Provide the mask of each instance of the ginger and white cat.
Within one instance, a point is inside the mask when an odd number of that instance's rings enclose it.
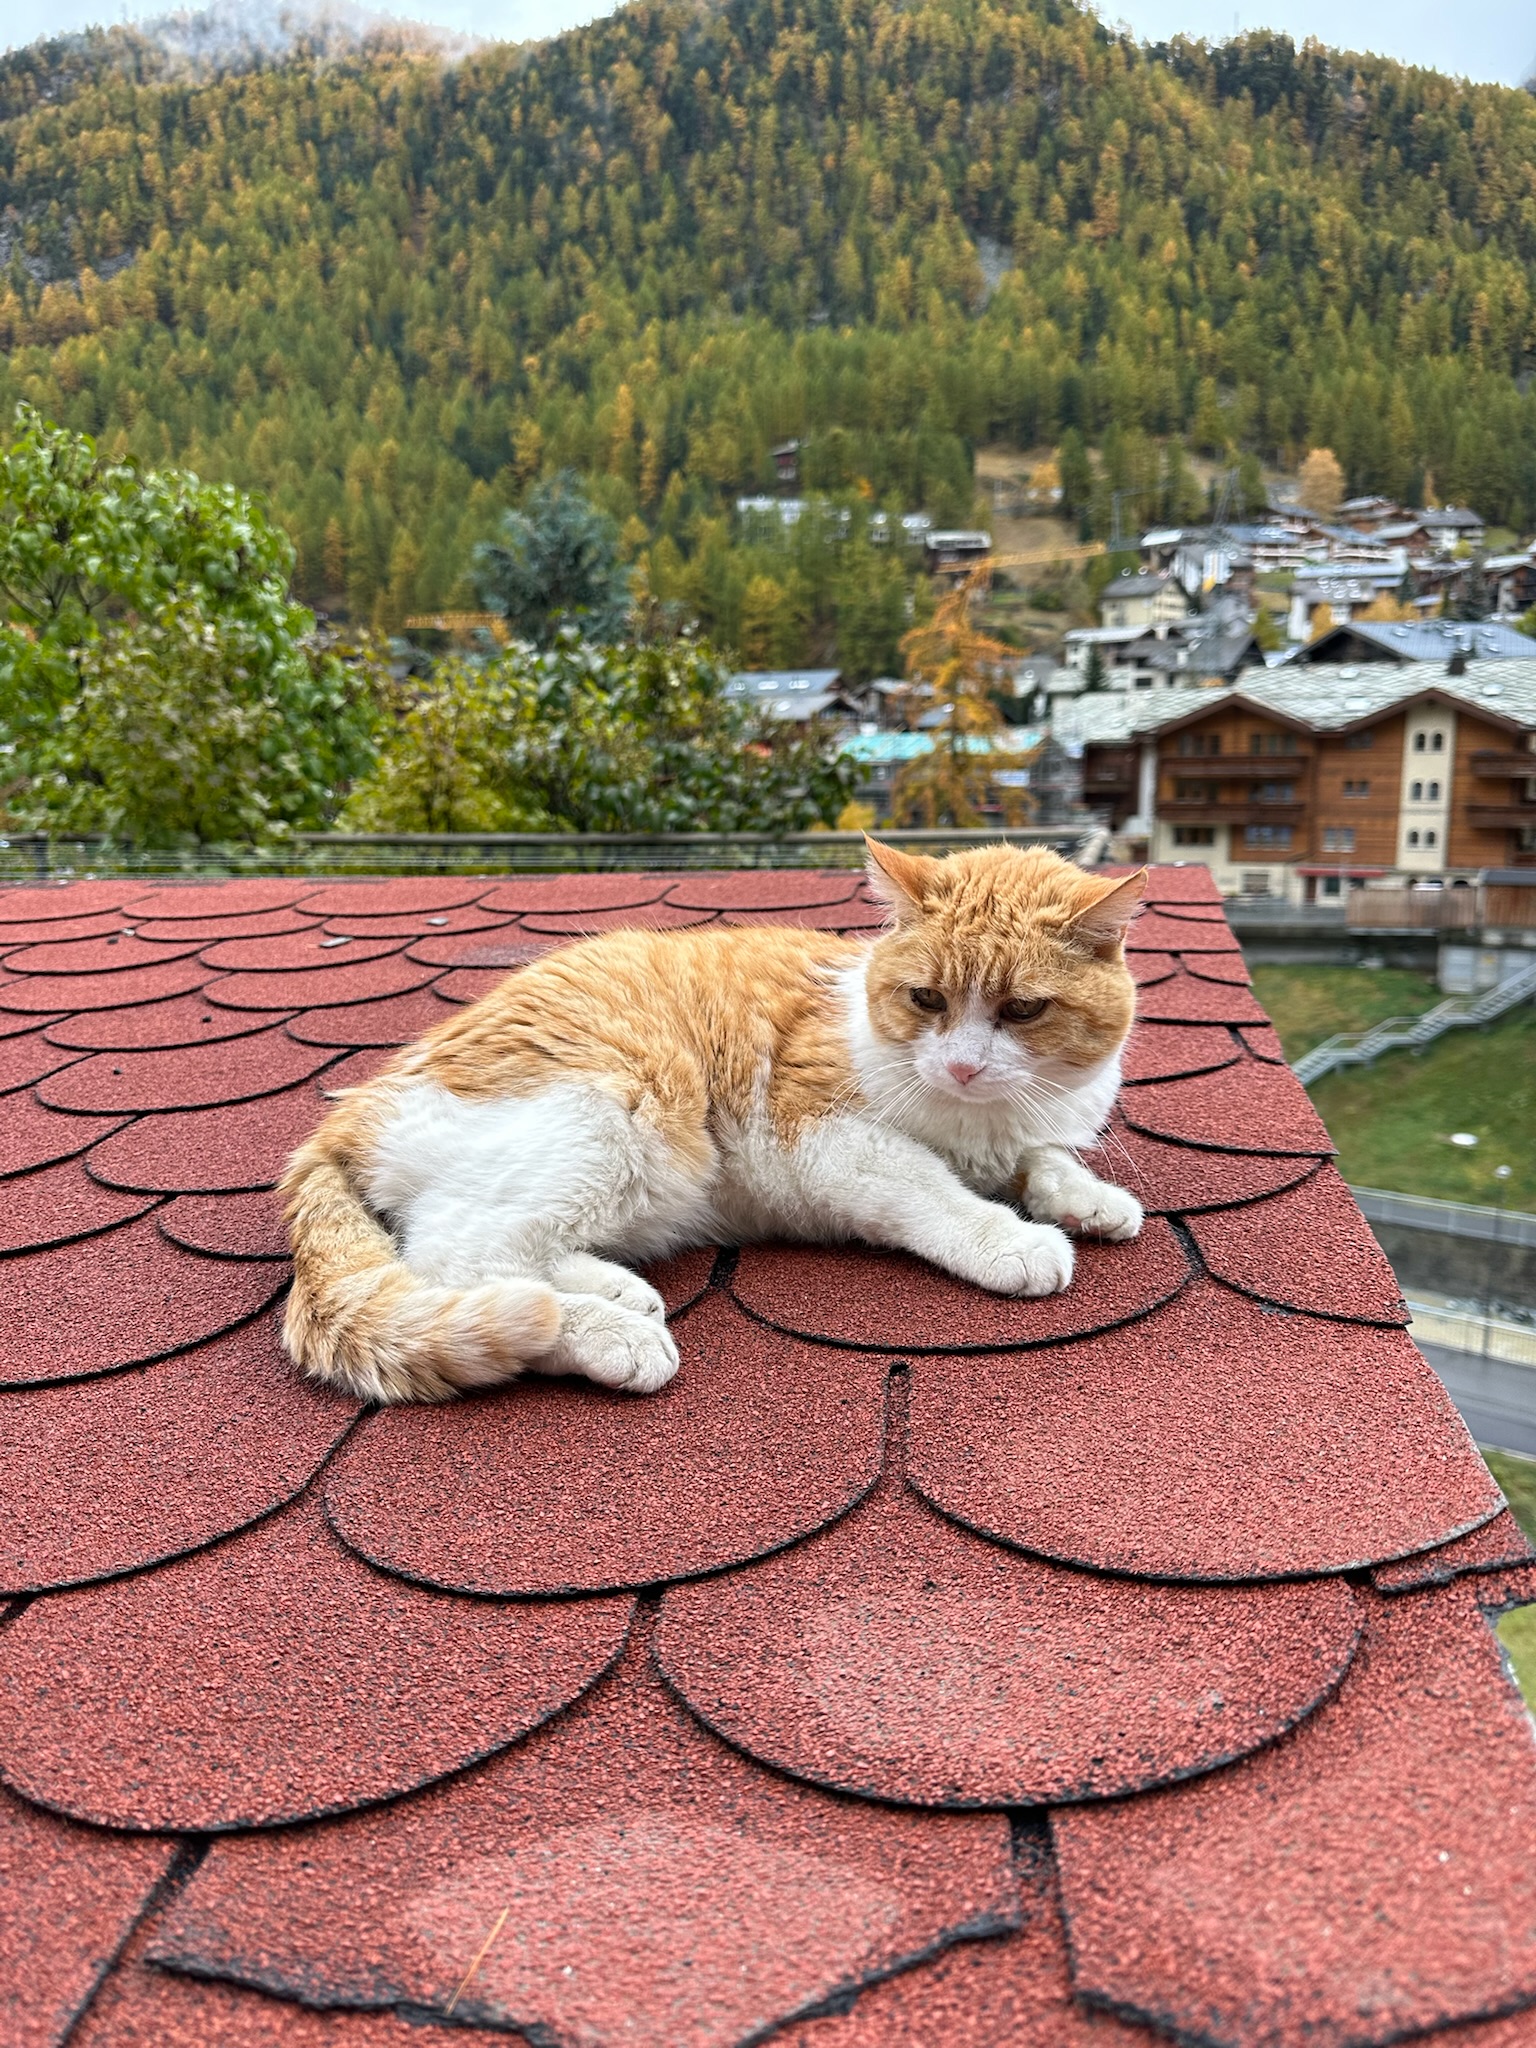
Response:
[[[993,1293],[1036,1297],[1065,1288],[1074,1268],[1067,1228],[1115,1240],[1135,1237],[1143,1216],[1134,1197],[1088,1173],[1074,1154],[1100,1134],[1120,1086],[1119,1057],[1135,1004],[1121,945],[1146,877],[1097,878],[1044,851],[992,848],[932,860],[870,843],[870,877],[891,909],[891,928],[871,942],[789,927],[614,933],[550,953],[405,1050],[373,1081],[349,1093],[290,1163],[283,1185],[296,1266],[284,1333],[291,1356],[313,1376],[371,1401],[435,1400],[531,1371],[574,1374],[637,1393],[662,1388],[679,1366],[661,1298],[628,1265],[715,1241],[856,1239],[904,1249]]]

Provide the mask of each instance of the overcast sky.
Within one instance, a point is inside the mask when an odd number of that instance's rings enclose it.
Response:
[[[1437,0],[1104,0],[1106,18],[1123,17],[1138,36],[1156,38],[1182,31],[1217,38],[1264,25],[1286,30],[1299,39],[1313,33],[1341,47],[1373,50],[1480,79],[1519,84],[1536,69],[1536,13],[1529,0],[1473,0],[1465,8]],[[517,39],[550,33],[606,10],[599,0],[400,0],[384,8],[469,32]],[[127,6],[124,0],[6,0],[0,35],[10,45],[92,22],[128,19],[163,7]]]

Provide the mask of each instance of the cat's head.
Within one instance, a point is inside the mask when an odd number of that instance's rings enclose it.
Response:
[[[1119,878],[1092,875],[1047,850],[992,846],[934,859],[868,841],[870,883],[890,909],[894,925],[873,947],[866,979],[868,1012],[875,1035],[902,1054],[915,1080],[939,1097],[976,1103],[1019,1101],[1021,1091],[1097,1067],[1117,1051],[1133,1022],[1135,986],[1123,960],[1123,939],[1146,885],[1145,871]]]

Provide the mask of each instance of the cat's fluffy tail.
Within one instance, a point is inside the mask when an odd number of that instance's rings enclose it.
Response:
[[[498,1383],[516,1376],[530,1360],[550,1351],[559,1335],[562,1315],[554,1290],[539,1281],[506,1278],[459,1290],[420,1281],[399,1259],[393,1241],[365,1205],[326,1127],[294,1154],[282,1183],[295,1266],[283,1337],[291,1357],[311,1376],[358,1398],[384,1403],[445,1400],[468,1388]]]

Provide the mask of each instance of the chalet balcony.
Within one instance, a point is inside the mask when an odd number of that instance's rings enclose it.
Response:
[[[1479,749],[1472,752],[1470,758],[1474,776],[1484,779],[1536,778],[1536,752],[1509,750]]]
[[[1348,929],[1399,930],[1472,930],[1482,923],[1481,891],[1475,888],[1418,890],[1409,887],[1351,890],[1346,905]]]
[[[1347,923],[1350,930],[1476,930],[1490,927],[1536,930],[1536,868],[1530,885],[1484,885],[1431,889],[1407,887],[1367,888],[1351,891],[1347,900]]]
[[[1160,763],[1163,774],[1235,781],[1300,779],[1312,767],[1312,755],[1299,752],[1285,755],[1197,757],[1163,756]],[[1531,767],[1523,772],[1536,772],[1536,756],[1531,756]]]
[[[1263,801],[1248,797],[1196,801],[1181,799],[1158,800],[1158,816],[1173,822],[1262,824],[1273,823],[1295,823],[1303,817],[1307,806],[1301,801]],[[1536,823],[1536,810],[1530,820]]]
[[[1477,829],[1536,829],[1536,800],[1521,803],[1469,803],[1466,807],[1466,816],[1470,824]]]

